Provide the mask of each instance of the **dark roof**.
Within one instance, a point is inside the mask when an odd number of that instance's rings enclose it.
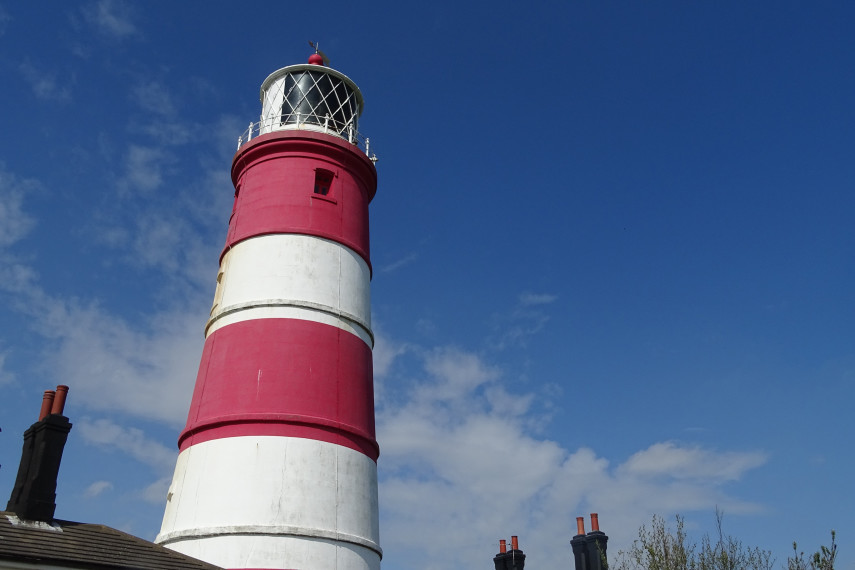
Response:
[[[21,521],[12,513],[0,511],[0,560],[13,560],[26,563],[37,563],[97,570],[117,569],[138,570],[223,570],[219,567],[209,564],[104,525],[55,520],[51,523]]]

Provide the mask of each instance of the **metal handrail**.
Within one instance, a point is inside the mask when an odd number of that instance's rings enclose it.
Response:
[[[237,143],[238,151],[242,146],[263,133],[284,130],[308,130],[330,134],[341,138],[360,148],[373,162],[377,162],[377,156],[372,150],[370,139],[357,131],[350,122],[343,124],[329,117],[324,117],[322,125],[317,123],[318,117],[313,115],[304,115],[303,119],[313,119],[312,121],[302,120],[300,114],[292,115],[279,115],[250,124],[239,137]]]

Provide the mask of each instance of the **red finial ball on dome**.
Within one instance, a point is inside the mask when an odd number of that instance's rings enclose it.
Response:
[[[320,54],[316,53],[313,53],[308,59],[308,63],[310,64],[319,65],[323,65],[324,63],[323,58]]]

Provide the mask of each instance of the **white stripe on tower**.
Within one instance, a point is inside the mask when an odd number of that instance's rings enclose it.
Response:
[[[355,252],[333,241],[300,234],[274,234],[249,239],[239,243],[225,254],[221,265],[223,273],[215,297],[215,304],[206,332],[206,336],[227,324],[257,318],[301,318],[339,327],[362,338],[369,346],[373,345],[370,329],[370,270],[366,262]],[[306,260],[312,260],[312,273],[303,271]]]
[[[239,148],[231,167],[237,195],[218,275],[214,304],[205,332],[206,339],[187,424],[179,439],[180,452],[157,543],[226,568],[379,570],[380,560],[376,459],[379,453],[374,430],[368,206],[377,188],[374,163],[355,146],[316,121],[314,132],[286,118],[284,102],[297,84],[305,94],[310,88],[325,89],[323,75],[332,78],[329,88],[341,99],[341,84],[351,90],[357,116],[362,98],[354,84],[338,72],[313,64],[286,67],[269,76],[262,87],[263,99],[276,113],[264,134]],[[298,98],[288,103],[298,110],[304,102]]]

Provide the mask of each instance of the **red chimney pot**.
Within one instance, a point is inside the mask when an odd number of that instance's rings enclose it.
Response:
[[[500,545],[500,553],[504,554],[505,552],[506,554],[507,550],[506,540],[501,540],[499,541]]]
[[[583,535],[585,534],[584,525],[584,517],[576,517],[577,527],[577,535]]]
[[[512,550],[519,550],[518,545],[518,537],[516,536],[512,536],[511,539]]]
[[[59,385],[56,389],[56,394],[50,413],[53,414],[62,415],[69,387],[65,385]]]
[[[55,392],[51,390],[46,390],[44,393],[40,411],[38,421],[41,421],[50,414],[51,409],[54,401],[55,396]]]
[[[598,514],[596,513],[591,513],[591,522],[592,532],[594,532],[599,531]]]

